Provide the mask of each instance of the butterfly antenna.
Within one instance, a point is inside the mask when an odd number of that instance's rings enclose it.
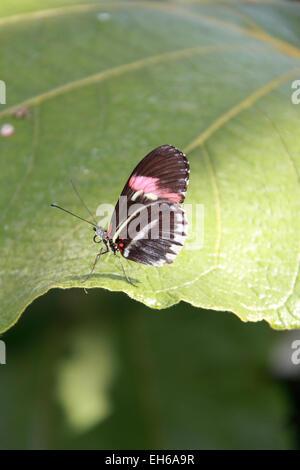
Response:
[[[59,209],[79,219],[86,222],[91,225],[97,228],[97,224],[95,224],[92,222],[88,221],[88,220],[81,217],[75,214],[70,211],[59,206],[55,204],[50,204],[51,207],[54,207]]]
[[[90,215],[94,221],[96,226],[97,226],[97,223],[95,218],[83,200],[78,191],[72,179],[70,181],[75,192],[78,198],[87,211]]]

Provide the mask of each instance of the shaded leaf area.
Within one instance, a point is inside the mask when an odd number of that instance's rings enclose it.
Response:
[[[87,295],[73,289],[67,292],[54,290],[33,303],[15,328],[4,335],[7,348],[7,364],[1,367],[0,410],[0,449],[45,449],[151,449],[155,448],[172,449],[290,449],[294,447],[295,429],[291,421],[294,404],[286,394],[286,389],[274,380],[270,371],[270,362],[280,335],[265,324],[245,325],[232,315],[198,309],[183,303],[166,310],[150,312],[145,306],[133,302],[123,294],[117,294],[96,290]]]
[[[295,45],[299,55],[299,45],[300,35],[299,31],[300,9],[298,3],[293,1],[263,2],[252,3],[240,1],[234,2],[229,1],[220,3],[216,2],[191,2],[188,9],[204,21],[217,22],[226,29],[234,28],[237,26],[244,28],[251,35],[264,36],[264,40],[275,41],[283,41],[287,47]],[[184,4],[179,2],[176,7],[179,8]],[[280,28],[277,27],[280,23]]]
[[[248,18],[249,18],[255,22],[257,27],[263,29],[268,33],[273,36],[288,42],[299,48],[300,31],[299,33],[300,9],[298,3],[291,1],[286,2],[279,2],[272,4],[261,4],[258,10],[252,9],[250,5],[245,3],[241,3],[236,6],[242,14],[246,14]],[[282,26],[280,31],[276,28],[279,20]]]
[[[186,7],[186,15],[176,5],[157,2],[142,4],[113,2],[99,9],[93,5],[84,10],[71,10],[37,19],[26,15],[11,23],[1,25],[0,33],[6,67],[2,77],[7,83],[7,107],[0,111],[1,123],[10,122],[15,126],[15,135],[0,140],[1,161],[1,298],[0,331],[9,328],[32,300],[53,287],[83,287],[82,279],[89,272],[98,248],[92,242],[92,233],[87,226],[49,208],[50,202],[56,202],[79,214],[84,213],[67,180],[73,178],[86,202],[94,214],[100,203],[114,205],[126,179],[136,163],[152,148],[165,143],[173,144],[188,153],[191,166],[191,179],[186,202],[190,206],[188,239],[175,264],[157,269],[126,262],[127,273],[138,284],[137,288],[127,283],[116,259],[107,256],[85,286],[126,292],[129,296],[154,308],[164,308],[183,300],[199,307],[233,312],[245,321],[267,320],[274,328],[299,328],[299,166],[300,144],[295,131],[299,120],[299,109],[291,103],[291,83],[299,74],[299,61],[293,52],[247,32],[247,20],[238,12],[232,12],[234,27],[204,18]],[[29,107],[31,115],[28,119],[17,119],[9,114],[22,103]],[[109,10],[109,15],[103,22],[99,13]]]

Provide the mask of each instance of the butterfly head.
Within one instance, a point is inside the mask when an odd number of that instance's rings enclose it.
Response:
[[[107,231],[104,230],[103,227],[99,226],[95,227],[93,227],[94,232],[95,230],[95,236],[94,234],[93,240],[95,243],[99,243],[104,240],[107,236]]]

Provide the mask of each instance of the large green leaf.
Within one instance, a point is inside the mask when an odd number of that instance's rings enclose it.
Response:
[[[155,269],[128,262],[125,268],[138,287],[127,284],[116,258],[107,256],[97,268],[97,273],[84,285],[122,291],[151,307],[162,308],[183,300],[204,308],[232,311],[245,321],[267,320],[274,328],[300,327],[299,280],[299,180],[300,142],[297,134],[300,106],[291,103],[291,82],[300,76],[299,28],[300,10],[297,5],[279,4],[283,15],[274,5],[236,6],[142,2],[77,3],[73,2],[44,2],[44,10],[36,11],[40,2],[25,2],[26,12],[17,3],[14,16],[4,0],[1,7],[0,34],[2,54],[1,78],[7,85],[7,106],[2,105],[1,123],[12,123],[16,132],[10,137],[1,137],[1,294],[0,331],[7,329],[33,299],[55,286],[66,288],[73,286],[83,287],[82,279],[89,271],[98,247],[92,243],[92,235],[87,226],[50,208],[49,203],[56,202],[82,215],[83,211],[67,180],[72,176],[88,205],[94,212],[100,203],[114,204],[132,167],[151,149],[164,143],[170,143],[186,151],[191,163],[191,179],[186,201],[194,209],[190,219],[191,229],[185,247],[173,265]],[[10,113],[22,105],[29,106],[31,118],[18,119]],[[196,205],[202,207],[203,231],[195,223]]]

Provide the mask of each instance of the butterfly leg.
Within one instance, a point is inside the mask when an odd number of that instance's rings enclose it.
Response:
[[[88,275],[82,282],[86,282],[92,275],[95,269],[97,263],[102,255],[107,253],[109,250],[107,246],[105,251],[102,247],[99,253],[96,256],[94,263],[90,272]]]
[[[119,259],[124,275],[126,278],[127,282],[134,286],[135,287],[137,287],[129,278],[126,273],[124,266],[120,257],[121,256],[119,256],[115,253],[114,253],[117,258]]]

